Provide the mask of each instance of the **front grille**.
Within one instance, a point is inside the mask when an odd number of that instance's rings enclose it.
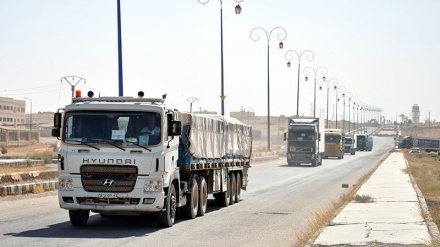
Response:
[[[91,192],[129,192],[133,190],[136,182],[138,171],[137,166],[125,166],[103,165],[83,165],[80,170],[81,174],[81,179],[84,190]]]

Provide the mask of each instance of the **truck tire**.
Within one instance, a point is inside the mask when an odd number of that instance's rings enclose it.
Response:
[[[174,184],[170,184],[169,190],[165,207],[166,207],[164,211],[160,211],[157,216],[157,222],[159,226],[164,227],[169,227],[173,226],[175,220],[176,214],[176,193],[175,189]]]
[[[191,182],[192,186],[192,187],[189,194],[186,194],[187,199],[187,203],[186,204],[183,208],[183,216],[188,219],[194,219],[197,215],[198,211],[199,199],[199,193],[198,184],[196,178],[197,177],[193,177]]]
[[[230,184],[228,187],[231,189],[229,195],[229,205],[233,205],[235,203],[236,191],[236,180],[234,172],[230,172],[230,178],[229,182]]]
[[[229,173],[227,176],[227,191],[222,192],[214,194],[216,204],[221,207],[228,207],[229,203],[230,183],[229,184],[230,178]]]
[[[241,195],[241,187],[242,183],[241,178],[241,174],[238,172],[237,171],[236,178],[236,190],[235,203],[238,203],[240,199]]]
[[[311,164],[313,167],[316,167],[318,162],[316,158],[315,160],[312,161]]]
[[[90,211],[91,210],[69,210],[69,217],[72,225],[77,226],[79,226],[86,225],[89,217]]]
[[[208,194],[208,190],[206,181],[203,176],[199,176],[199,202],[197,216],[203,216],[205,213],[207,209]]]

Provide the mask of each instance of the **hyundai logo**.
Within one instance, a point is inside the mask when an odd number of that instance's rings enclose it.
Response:
[[[105,179],[101,181],[101,184],[104,186],[110,187],[115,185],[116,181],[115,183],[115,180],[111,179]]]

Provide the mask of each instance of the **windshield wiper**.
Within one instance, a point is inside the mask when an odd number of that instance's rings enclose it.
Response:
[[[127,141],[129,143],[134,144],[134,145],[147,150],[151,152],[152,150],[151,149],[140,145],[135,142]]]
[[[98,143],[104,143],[109,144],[124,151],[125,151],[125,149],[115,144],[115,141],[111,140],[97,139],[91,139],[91,141],[96,141]]]
[[[71,142],[75,142],[91,147],[95,149],[99,150],[101,149],[97,147],[92,145],[87,142],[76,140],[65,140]]]

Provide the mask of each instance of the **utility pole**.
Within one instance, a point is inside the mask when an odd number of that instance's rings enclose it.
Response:
[[[192,113],[192,104],[196,101],[198,101],[198,98],[194,97],[191,97],[186,100],[189,102],[190,102],[190,113]]]
[[[75,89],[75,87],[79,82],[83,80],[85,85],[86,83],[86,79],[84,78],[73,75],[69,76],[63,77],[61,79],[61,83],[63,82],[63,78],[71,87],[72,97],[73,98],[75,97],[74,93]],[[70,77],[70,81],[69,79]]]

